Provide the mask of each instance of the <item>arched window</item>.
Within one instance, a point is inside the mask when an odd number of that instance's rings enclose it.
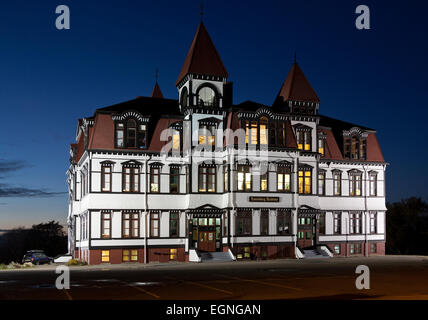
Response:
[[[200,88],[198,92],[198,105],[201,106],[216,106],[217,101],[216,96],[216,92],[211,88],[207,86],[203,86],[205,87]]]
[[[127,147],[130,148],[136,148],[136,124],[135,120],[131,119],[130,118],[127,122]]]
[[[181,95],[181,106],[183,107],[187,107],[188,105],[188,93],[187,88],[183,88]]]

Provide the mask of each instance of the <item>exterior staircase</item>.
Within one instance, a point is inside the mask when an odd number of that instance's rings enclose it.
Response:
[[[205,263],[216,262],[227,262],[236,260],[233,257],[230,252],[200,252],[200,254],[201,262]]]
[[[328,253],[329,252],[318,247],[314,248],[312,248],[304,249],[302,251],[303,255],[303,259],[314,259],[331,258],[332,256],[332,255]]]

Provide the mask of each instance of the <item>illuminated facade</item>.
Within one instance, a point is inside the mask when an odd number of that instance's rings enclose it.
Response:
[[[341,256],[385,254],[385,162],[377,140],[375,130],[324,116],[317,113],[321,102],[296,61],[292,66],[273,104],[269,106],[249,101],[233,105],[233,84],[227,81],[228,74],[205,26],[200,23],[176,83],[178,99],[165,99],[157,83],[151,97],[143,97],[96,110],[93,116],[79,119],[75,143],[71,145],[68,175],[69,195],[69,250],[77,258],[85,260],[91,264],[133,262],[202,261],[206,252],[222,252],[225,259],[305,258],[312,250],[326,256]]]

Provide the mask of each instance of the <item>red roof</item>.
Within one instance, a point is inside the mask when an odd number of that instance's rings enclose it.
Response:
[[[383,162],[385,161],[380,147],[375,133],[369,133],[367,137],[367,161],[379,162]]]
[[[168,144],[171,138],[170,136],[167,141],[165,141],[161,140],[163,131],[168,129],[170,125],[174,123],[174,122],[183,121],[183,119],[179,118],[161,118],[157,123],[151,140],[150,145],[148,149],[149,151],[160,152],[161,152],[163,147],[167,144]]]
[[[321,129],[319,130],[328,136],[326,137],[325,154],[324,158],[328,159],[337,160],[343,160],[343,157],[336,140],[331,129]]]
[[[177,80],[176,85],[189,73],[194,73],[203,75],[218,76],[227,78],[228,74],[224,65],[203,23],[201,22],[197,30]]]
[[[296,61],[291,68],[279,92],[278,97],[282,98],[284,102],[288,100],[298,101],[313,102],[320,102],[319,98],[307,79],[303,72]]]
[[[164,98],[160,88],[157,82],[156,83],[153,89],[151,96],[153,98],[162,98],[162,99]]]
[[[96,113],[93,130],[94,132],[90,137],[88,149],[114,149],[114,122],[110,114]]]

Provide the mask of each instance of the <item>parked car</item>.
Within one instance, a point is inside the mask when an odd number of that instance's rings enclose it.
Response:
[[[49,257],[45,254],[43,250],[30,250],[25,254],[22,260],[22,263],[30,262],[36,265],[47,263],[48,264],[52,262],[54,258]]]

